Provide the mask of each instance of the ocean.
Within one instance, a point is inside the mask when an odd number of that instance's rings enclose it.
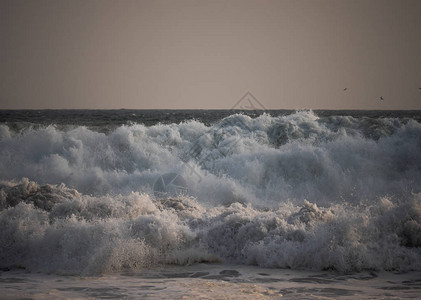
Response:
[[[4,299],[137,299],[280,299],[355,299],[416,298],[421,296],[421,111],[240,110],[0,110],[0,290]]]

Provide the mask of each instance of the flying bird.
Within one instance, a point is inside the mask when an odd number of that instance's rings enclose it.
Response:
[[[384,100],[383,96],[380,96],[380,100]]]
[[[343,91],[349,90],[348,89],[348,88],[344,88]]]

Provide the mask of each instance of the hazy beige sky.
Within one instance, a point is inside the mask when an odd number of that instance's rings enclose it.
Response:
[[[0,109],[9,108],[132,108],[136,109],[173,108],[229,109],[247,91],[252,92],[267,109],[309,108],[314,109],[421,109],[421,0],[309,0],[271,1],[253,0],[197,1],[39,0],[0,0]]]

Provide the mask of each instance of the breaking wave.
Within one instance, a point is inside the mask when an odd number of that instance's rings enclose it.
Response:
[[[421,124],[410,118],[379,118],[340,116],[319,117],[311,111],[298,111],[290,115],[274,117],[266,114],[253,118],[240,114],[231,115],[212,125],[193,120],[176,123],[147,126],[140,124],[124,125],[106,133],[84,127],[26,126],[17,130],[4,124],[0,126],[0,221],[0,267],[69,274],[97,274],[128,269],[137,270],[158,264],[185,264],[203,261],[217,261],[273,267],[320,270],[331,269],[346,272],[368,269],[409,271],[421,269]]]

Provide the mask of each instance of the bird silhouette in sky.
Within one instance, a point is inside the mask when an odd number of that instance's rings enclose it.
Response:
[[[380,96],[380,100],[384,100],[383,96]]]
[[[344,88],[343,91],[347,91],[348,89],[349,88]]]

